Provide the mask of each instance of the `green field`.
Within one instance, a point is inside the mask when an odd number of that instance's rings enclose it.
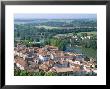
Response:
[[[76,34],[81,36],[82,33],[87,33],[87,35],[91,35],[92,34],[97,35],[97,32],[95,31],[91,31],[93,32],[80,32]]]
[[[81,51],[89,57],[91,57],[97,59],[97,50],[95,50],[91,48],[87,48],[81,47]]]
[[[91,48],[87,48],[80,46],[75,46],[70,49],[73,49],[75,50],[75,53],[83,54],[90,58],[91,57],[95,59],[97,59],[97,48],[96,50]]]
[[[48,26],[43,25],[41,26],[34,26],[37,28],[43,28],[51,30],[56,29],[74,29],[74,27],[60,27]]]
[[[35,26],[36,28],[40,28],[51,29],[49,30],[54,29],[58,29],[59,27],[47,26],[44,25],[40,26]]]

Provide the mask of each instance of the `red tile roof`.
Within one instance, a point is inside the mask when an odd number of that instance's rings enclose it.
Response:
[[[15,59],[15,63],[17,63],[23,66],[23,67],[27,67],[28,65],[27,61],[23,60],[24,59],[19,57]]]

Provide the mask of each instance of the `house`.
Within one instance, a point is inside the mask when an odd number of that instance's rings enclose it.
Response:
[[[42,63],[49,65],[47,66],[51,67],[55,64],[54,61],[49,59],[50,60],[44,62]]]
[[[80,65],[80,61],[75,61],[72,63]]]
[[[80,69],[82,64],[78,61],[71,62],[70,60],[69,65],[71,68],[79,68]]]
[[[59,56],[60,59],[63,60],[67,59],[72,60],[73,58],[73,56]]]
[[[14,50],[14,56],[19,56],[19,52],[16,50]]]
[[[54,56],[51,52],[50,57],[53,61],[54,57]]]
[[[92,71],[92,69],[88,67],[85,65],[84,65],[83,69],[84,67],[84,71],[88,72],[87,73]]]
[[[78,61],[84,61],[84,59],[82,55],[76,55],[75,60]]]
[[[97,69],[93,69],[93,72],[97,74]]]
[[[55,63],[54,66],[55,67],[61,68],[65,68],[69,67],[69,62],[64,60],[65,61],[61,60],[59,61],[57,62],[59,63]]]
[[[23,53],[21,51],[19,54],[20,57],[23,57]]]
[[[62,68],[54,67],[53,73],[54,72],[60,73],[69,72],[73,72],[73,69],[69,67],[67,68]],[[52,72],[52,69],[51,70]]]
[[[37,63],[31,61],[29,62],[28,62],[30,70],[31,69],[38,69],[38,67],[39,67]]]
[[[57,51],[58,49],[59,48],[54,46],[50,46],[48,47],[50,51]]]
[[[22,70],[24,70],[28,68],[28,64],[27,61],[23,60],[23,58],[18,57],[15,59],[15,63],[18,68]]]
[[[29,52],[32,53],[34,53],[34,48],[29,48]]]
[[[55,68],[56,67],[54,67],[50,68],[51,69],[47,72],[57,72]]]
[[[86,37],[89,39],[92,37],[88,36]]]
[[[80,66],[74,66],[76,67],[72,67],[74,73],[75,72],[80,72],[81,71]]]
[[[42,61],[46,61],[50,59],[50,56],[48,55],[43,55],[39,54],[39,59]]]
[[[38,57],[34,57],[33,60],[33,62],[39,64],[39,58]]]
[[[47,71],[49,70],[49,66],[46,64],[41,64],[39,67],[40,70]]]
[[[27,54],[28,53],[24,54],[23,55],[23,59],[26,60],[27,56],[28,58]]]
[[[85,37],[81,37],[82,41],[84,38]]]
[[[24,45],[20,43],[18,43],[17,46],[17,48],[21,50],[22,49],[26,48],[26,45]]]
[[[29,61],[33,61],[34,55],[34,53],[33,52],[29,52],[25,54],[27,55],[23,57],[25,57],[25,60]]]

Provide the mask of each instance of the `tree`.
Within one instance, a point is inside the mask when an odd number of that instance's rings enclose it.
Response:
[[[90,61],[90,60],[87,56],[83,59],[86,61]]]
[[[77,33],[75,32],[73,32],[73,36],[77,36]]]
[[[87,37],[87,33],[81,33],[82,38],[83,37]]]
[[[91,48],[96,49],[97,49],[97,39],[96,35],[93,35],[90,40]]]
[[[65,51],[66,49],[66,45],[65,41],[61,41],[58,46],[59,50]]]
[[[28,76],[29,73],[25,70],[19,70],[15,69],[14,71],[14,75],[17,76]]]
[[[51,72],[46,72],[44,76],[55,76],[56,74],[57,73]]]

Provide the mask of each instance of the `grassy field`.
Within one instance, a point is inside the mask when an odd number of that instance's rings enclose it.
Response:
[[[93,32],[81,32],[77,33],[77,35],[81,35],[83,33],[87,33],[87,35],[91,35],[92,34],[97,35],[97,32],[95,31],[91,31]]]
[[[43,25],[41,26],[34,26],[37,28],[43,28],[51,30],[54,29],[74,29],[74,27],[60,27],[48,26]]]
[[[91,48],[85,48],[81,47],[81,51],[89,57],[93,57],[93,58],[97,59],[97,50],[95,50]]]
[[[97,50],[91,48],[87,48],[79,46],[75,46],[70,49],[73,49],[75,50],[75,53],[83,54],[89,57],[91,57],[97,59]]]
[[[58,29],[60,27],[55,27],[42,25],[43,26],[35,26],[36,28],[40,28],[51,29],[49,30],[54,29]]]

